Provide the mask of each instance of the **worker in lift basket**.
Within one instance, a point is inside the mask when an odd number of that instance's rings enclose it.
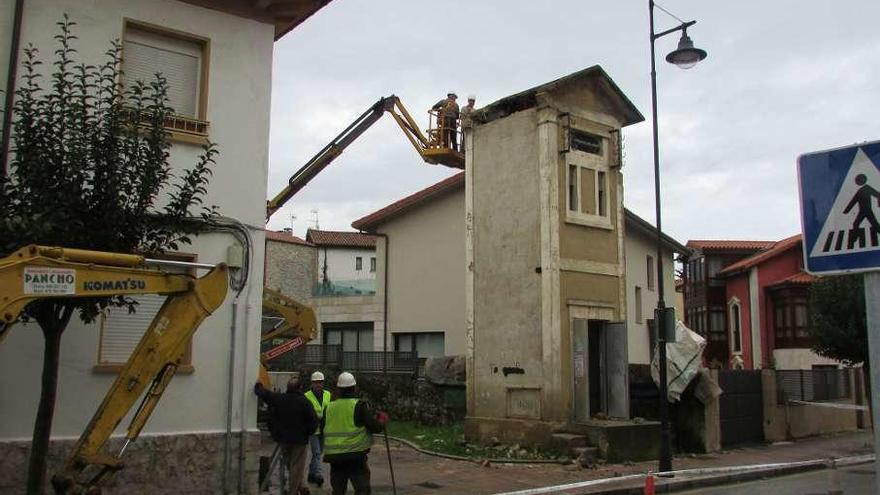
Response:
[[[457,101],[457,95],[453,92],[449,92],[445,100],[441,100],[432,106],[432,110],[439,111],[438,124],[441,125],[441,134],[442,146],[458,151],[457,134],[457,125],[460,113]]]
[[[388,420],[388,415],[381,411],[374,413],[369,404],[357,398],[357,394],[355,377],[350,372],[342,372],[339,376],[337,382],[336,398],[328,405],[322,424],[324,442],[324,460],[331,465],[330,480],[333,495],[345,495],[350,480],[356,495],[367,495],[371,494],[370,481],[370,472],[367,459],[371,444],[371,434],[381,432]]]
[[[273,440],[280,444],[284,458],[289,468],[289,482],[288,495],[309,494],[309,489],[304,483],[309,436],[314,432],[319,423],[317,416],[312,406],[299,389],[299,377],[293,377],[287,382],[286,393],[278,393],[266,390],[260,382],[255,383],[254,393],[268,405],[270,414],[269,427]]]
[[[306,399],[310,402],[316,414],[319,421],[323,418],[328,405],[331,400],[331,396],[330,392],[324,389],[325,375],[320,371],[315,371],[311,376],[311,388],[304,394]],[[324,479],[322,474],[321,457],[321,450],[322,439],[320,436],[320,425],[309,438],[309,442],[311,453],[311,457],[308,469],[308,482],[314,483],[320,487],[323,485]]]

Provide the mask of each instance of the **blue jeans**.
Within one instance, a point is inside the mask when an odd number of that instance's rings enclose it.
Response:
[[[319,436],[316,433],[309,436],[309,442],[311,453],[311,457],[308,470],[308,476],[311,478],[323,478],[322,473],[321,456],[322,452],[320,440]]]

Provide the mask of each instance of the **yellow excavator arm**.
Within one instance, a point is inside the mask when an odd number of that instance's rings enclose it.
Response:
[[[187,344],[203,320],[222,304],[228,291],[228,270],[224,263],[216,266],[199,279],[189,275],[147,268],[151,262],[162,262],[133,255],[31,245],[20,249],[8,257],[0,259],[0,319],[4,336],[29,302],[47,298],[83,298],[148,294],[167,295],[167,299],[153,320],[76,444],[61,473],[54,476],[52,481],[58,493],[89,493],[97,488],[122,466],[120,459],[128,444],[136,439],[153,411],[183,358]],[[106,443],[118,425],[142,396],[141,401],[127,429],[125,446],[117,454],[103,453]]]
[[[279,291],[264,287],[262,304],[264,313],[271,312],[281,317],[278,324],[262,333],[261,340],[264,342],[283,337],[290,338],[283,343],[267,350],[261,354],[260,380],[268,389],[269,385],[268,373],[266,368],[269,361],[284,354],[304,345],[316,337],[318,325],[316,316],[313,309],[285,295]]]

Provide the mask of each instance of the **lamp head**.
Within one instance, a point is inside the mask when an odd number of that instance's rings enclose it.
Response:
[[[689,69],[707,57],[707,51],[695,47],[691,39],[687,34],[687,30],[683,30],[682,35],[679,41],[677,49],[669,53],[666,57],[667,62],[671,63],[682,69]]]

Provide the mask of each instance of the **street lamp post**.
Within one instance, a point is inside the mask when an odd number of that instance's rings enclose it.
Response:
[[[660,447],[658,472],[672,471],[667,383],[667,361],[666,342],[674,339],[674,308],[667,308],[664,299],[664,276],[662,246],[661,204],[657,108],[656,72],[655,63],[655,40],[661,37],[679,31],[683,32],[677,49],[667,55],[666,60],[684,69],[689,69],[706,57],[707,53],[703,50],[694,47],[693,43],[687,34],[687,28],[694,25],[696,21],[683,22],[678,26],[655,34],[654,27],[654,0],[649,0],[651,69],[652,111],[655,206],[657,241],[657,280],[658,300],[655,315],[655,324],[657,331],[659,375],[659,393]]]

